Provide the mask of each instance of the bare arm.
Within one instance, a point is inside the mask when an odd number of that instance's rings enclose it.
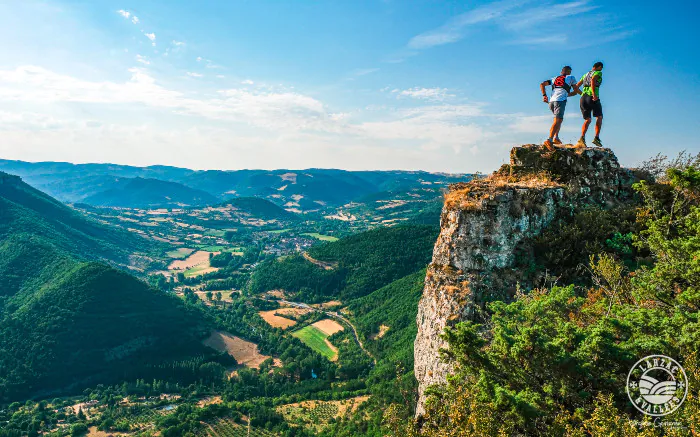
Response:
[[[545,86],[551,85],[551,81],[549,80],[545,80],[547,81],[543,81],[540,85],[541,92],[543,96],[543,102],[547,103],[548,102],[548,98],[545,90]]]
[[[579,84],[572,84],[573,91],[568,94],[569,97],[571,97],[582,93],[579,87],[580,87],[581,82],[577,83]]]

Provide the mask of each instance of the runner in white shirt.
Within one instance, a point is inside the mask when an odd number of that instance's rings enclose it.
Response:
[[[565,66],[562,70],[560,75],[554,78],[542,82],[540,85],[544,103],[549,103],[549,107],[554,115],[554,120],[550,130],[548,139],[544,142],[544,146],[548,149],[553,151],[553,146],[562,143],[558,136],[563,120],[568,96],[569,97],[580,93],[575,76],[571,75],[572,70],[570,66]],[[548,97],[544,86],[552,86],[552,94],[550,99]]]

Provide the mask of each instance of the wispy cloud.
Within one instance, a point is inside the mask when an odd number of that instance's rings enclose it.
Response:
[[[566,35],[557,34],[557,35],[540,36],[528,37],[520,37],[508,42],[508,44],[529,45],[554,45],[565,44],[569,42],[568,36]]]
[[[630,37],[636,32],[623,26],[616,32],[610,29],[621,27],[602,11],[604,6],[595,4],[593,0],[577,0],[560,3],[552,1],[540,2],[533,6],[532,0],[504,0],[481,6],[452,18],[440,27],[422,33],[410,39],[406,47],[387,62],[401,62],[423,50],[438,46],[457,42],[467,37],[471,28],[477,25],[490,24],[499,28],[504,32],[504,43],[534,46],[549,45],[569,46],[573,35],[578,40],[593,40],[597,43],[605,43]],[[543,30],[542,23],[546,23],[546,34]]]
[[[139,54],[137,54],[135,58],[137,62],[147,65],[150,65],[150,61],[146,57]]]
[[[494,20],[502,16],[507,12],[524,4],[528,0],[506,0],[488,4],[459,15],[453,18],[443,25],[435,29],[425,32],[414,37],[408,42],[408,48],[421,50],[437,46],[456,42],[464,38],[467,28],[473,25]]]
[[[254,83],[255,82],[249,79],[241,81],[241,84],[248,85],[253,85]]]
[[[541,30],[541,25],[544,19],[548,24],[566,18],[587,13],[599,8],[587,0],[581,0],[564,3],[546,4],[517,13],[509,15],[500,23],[506,30],[517,31],[535,27]]]
[[[401,97],[408,97],[421,100],[442,101],[449,97],[454,97],[454,95],[448,94],[448,88],[425,88],[415,87],[404,90],[400,90],[396,89],[391,91]]]
[[[131,20],[133,24],[138,24],[140,21],[138,17],[137,16],[133,16],[132,20]]]
[[[225,158],[230,165],[259,166],[258,156],[262,153],[274,155],[276,160],[265,165],[282,166],[291,162],[306,166],[337,166],[365,168],[368,162],[394,167],[446,170],[482,165],[494,154],[485,154],[481,144],[487,143],[490,149],[508,145],[509,123],[517,127],[511,132],[541,128],[547,117],[530,119],[486,112],[486,105],[472,102],[463,103],[440,100],[450,92],[443,88],[412,88],[393,92],[407,99],[403,108],[387,107],[348,111],[333,109],[317,98],[286,87],[249,86],[245,83],[203,92],[198,81],[169,82],[168,87],[162,84],[146,69],[132,68],[126,81],[86,80],[34,66],[24,66],[0,71],[0,99],[6,106],[26,107],[37,114],[24,117],[9,117],[6,124],[0,123],[0,152],[10,150],[1,144],[24,142],[34,150],[42,150],[44,160],[58,147],[62,147],[63,159],[89,159],[76,151],[84,144],[104,143],[99,159],[126,160],[136,151],[130,144],[146,144],[154,150],[177,150],[181,160],[170,164],[190,165],[194,162],[183,158],[193,146],[204,143],[217,145],[208,148],[208,155],[222,158],[196,159],[205,167],[221,167]],[[114,111],[132,112],[133,108],[151,111],[151,124],[141,126],[127,116],[123,125],[112,121]],[[60,115],[67,102],[82,109],[90,118],[73,118],[67,125]],[[483,155],[479,163],[467,164],[454,158],[465,153]],[[242,148],[250,148],[245,162],[231,158]],[[109,118],[103,120],[95,115],[109,109]],[[152,153],[153,163],[159,160],[159,154]],[[131,150],[117,156],[115,150]],[[52,148],[42,147],[43,143],[52,144]],[[198,77],[199,73],[191,72],[190,77]]]
[[[203,77],[203,74],[194,72],[187,72],[186,75],[192,77],[199,78]]]
[[[155,46],[156,37],[155,33],[146,33],[144,34]]]

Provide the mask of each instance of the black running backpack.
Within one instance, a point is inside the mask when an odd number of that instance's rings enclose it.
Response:
[[[557,77],[556,77],[552,83],[552,88],[553,92],[556,88],[561,88],[565,89],[567,93],[571,92],[571,85],[569,85],[566,81],[566,75],[561,75]]]
[[[589,71],[584,77],[582,81],[584,87],[590,87],[593,77],[593,71]],[[602,76],[598,76],[597,82],[597,86],[600,86],[602,82]]]

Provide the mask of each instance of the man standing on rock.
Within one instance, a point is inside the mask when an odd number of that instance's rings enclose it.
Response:
[[[595,137],[592,143],[599,147],[604,147],[599,137],[603,119],[602,106],[600,100],[599,88],[602,82],[602,76],[603,62],[596,62],[591,70],[578,82],[577,87],[583,86],[582,96],[580,100],[580,106],[584,121],[581,136],[576,146],[579,147],[586,147],[585,137],[589,126],[591,122],[591,115],[596,116]]]
[[[544,103],[549,103],[549,107],[555,117],[551,126],[548,139],[544,142],[544,146],[549,150],[553,150],[553,145],[563,144],[559,138],[559,133],[563,120],[568,97],[573,96],[580,93],[575,77],[571,75],[573,69],[569,66],[564,66],[560,75],[550,80],[543,81],[540,85]],[[545,90],[545,86],[552,85],[552,94],[549,99]]]

